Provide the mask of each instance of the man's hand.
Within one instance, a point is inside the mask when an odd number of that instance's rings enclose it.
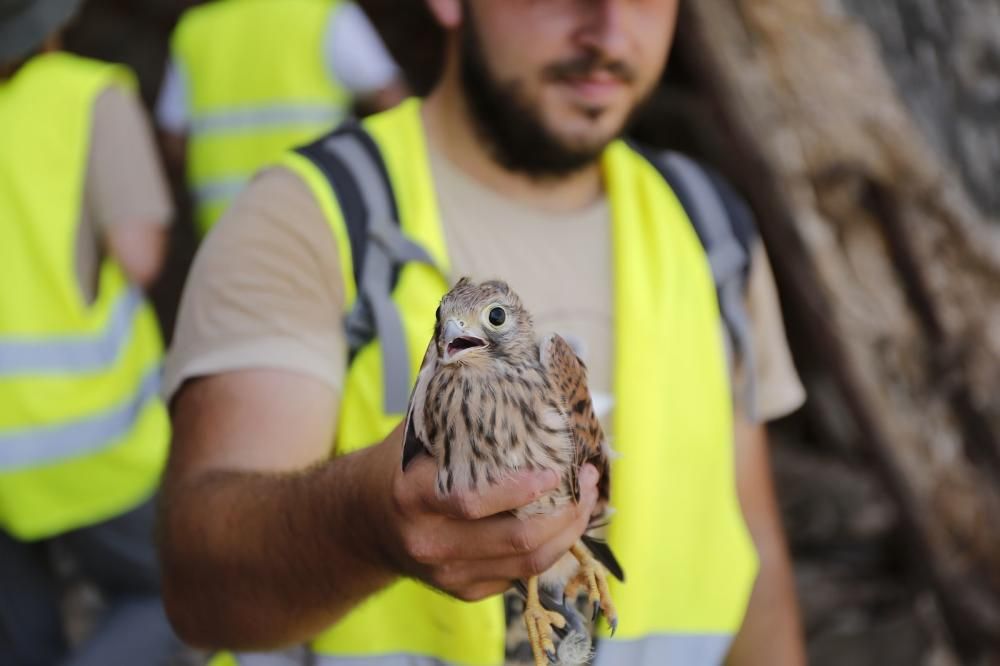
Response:
[[[479,599],[505,590],[512,581],[544,571],[568,550],[585,528],[596,497],[596,471],[586,467],[581,474],[582,501],[556,513],[522,521],[509,514],[555,486],[556,478],[545,473],[518,474],[481,495],[457,494],[442,499],[435,495],[434,463],[420,457],[401,472],[402,424],[380,444],[330,460],[338,398],[328,386],[301,374],[274,370],[237,371],[192,381],[182,388],[173,403],[174,440],[161,494],[160,551],[164,569],[164,598],[169,615],[181,637],[195,646],[244,650],[272,649],[308,640],[352,610],[356,605],[400,576],[412,576],[462,599]]]
[[[422,455],[413,461],[404,473],[396,460],[387,525],[393,526],[387,535],[387,554],[397,573],[417,578],[462,600],[473,601],[503,592],[515,580],[537,575],[551,567],[579,538],[585,529],[597,498],[597,470],[588,464],[580,474],[581,502],[564,507],[555,513],[524,520],[514,517],[510,511],[527,505],[558,485],[558,476],[551,471],[522,472],[491,487],[483,493],[455,492],[442,498],[435,493],[436,466],[430,458]]]

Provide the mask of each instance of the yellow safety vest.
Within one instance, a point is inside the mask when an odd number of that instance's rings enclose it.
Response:
[[[282,153],[331,129],[344,115],[351,100],[345,89],[330,77],[323,55],[323,40],[329,17],[337,3],[332,0],[219,0],[191,9],[183,15],[172,38],[172,53],[185,78],[190,125],[186,176],[196,199],[196,222],[200,233],[206,233],[256,169],[278,158]]]
[[[154,313],[113,260],[105,260],[100,269],[98,292],[94,304],[84,303],[75,269],[75,249],[90,142],[93,104],[101,91],[114,84],[135,87],[132,75],[126,69],[55,52],[33,58],[0,86],[0,179],[0,264],[4,281],[0,296],[0,527],[21,540],[34,540],[104,520],[137,505],[153,492],[166,458],[170,426],[158,392],[162,345]]]
[[[595,664],[700,666],[720,663],[741,623],[757,568],[757,558],[739,507],[734,480],[732,406],[716,293],[704,250],[682,207],[660,174],[643,158],[620,140],[608,147],[602,161],[612,213],[615,284],[614,444],[621,456],[613,462],[611,544],[628,575],[628,584],[610,581],[621,624],[616,635],[600,640]],[[501,597],[474,603],[459,602],[412,580],[402,579],[367,600],[312,642],[313,663],[324,665],[434,666],[441,663],[483,666],[503,663],[505,626]],[[392,189],[403,235],[426,251],[432,263],[410,262],[402,266],[391,299],[401,316],[412,382],[433,329],[436,306],[449,286],[450,269],[417,101],[412,99],[397,108],[365,120],[362,124],[379,149]],[[382,346],[377,338],[355,354],[347,374],[333,455],[345,454],[383,440],[404,414],[386,410]],[[350,237],[338,202],[320,163],[293,152],[282,163],[305,180],[328,220],[340,254],[348,313],[361,288],[355,281]],[[268,664],[265,655],[228,656],[218,663]]]

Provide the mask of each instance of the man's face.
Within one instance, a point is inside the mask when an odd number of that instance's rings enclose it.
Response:
[[[538,177],[563,175],[591,163],[609,142],[621,133],[635,109],[650,93],[661,75],[673,36],[678,0],[471,0],[466,3],[461,39],[462,83],[474,118],[502,166]]]

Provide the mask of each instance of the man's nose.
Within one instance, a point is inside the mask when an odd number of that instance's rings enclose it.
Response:
[[[623,56],[628,42],[626,14],[628,0],[578,0],[580,16],[574,39],[577,45],[591,51],[599,53],[607,60],[617,60]]]

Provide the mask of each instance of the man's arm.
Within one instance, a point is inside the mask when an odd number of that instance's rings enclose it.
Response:
[[[146,219],[136,219],[127,223],[110,227],[104,232],[104,241],[107,253],[115,257],[130,283],[147,290],[155,283],[159,276],[164,262],[168,240],[168,233],[162,221]]]
[[[339,5],[333,10],[324,42],[324,55],[331,77],[350,92],[354,98],[354,109],[363,116],[391,108],[406,98],[410,93],[401,72],[365,13],[357,4],[352,2]]]
[[[161,85],[157,98],[154,111],[161,147],[171,179],[179,182],[183,181],[186,156],[188,128],[189,123],[188,112],[186,77],[176,59],[172,56],[167,60]]]
[[[116,259],[130,283],[148,289],[158,278],[165,258],[169,225],[173,212],[173,208],[148,119],[136,94],[113,85],[102,92],[95,103],[92,146],[89,161],[85,204],[98,225],[105,252]]]
[[[360,601],[401,575],[416,577],[459,598],[471,601],[504,591],[512,580],[544,571],[569,548],[584,529],[596,497],[596,470],[585,470],[585,500],[552,516],[522,521],[504,513],[535,498],[558,483],[552,473],[521,474],[481,496],[457,494],[441,500],[434,493],[434,463],[423,455],[401,472],[401,427],[382,443],[352,454],[327,460],[334,433],[335,391],[316,379],[289,371],[248,369],[186,382],[173,402],[174,441],[162,491],[159,546],[164,568],[164,597],[169,617],[182,638],[198,646],[252,650],[267,649],[307,640],[343,616]]]
[[[732,646],[727,663],[733,666],[767,664],[777,666],[797,666],[807,663],[791,565],[778,510],[770,467],[766,427],[738,417],[736,421],[735,462],[738,494],[744,516],[760,559],[760,567],[743,624]]]

